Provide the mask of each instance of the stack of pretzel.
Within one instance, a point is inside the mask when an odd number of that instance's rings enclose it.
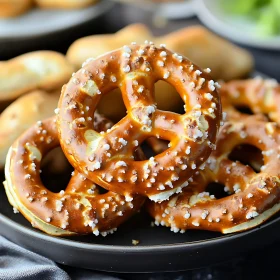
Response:
[[[258,78],[246,80],[233,80],[252,68],[251,56],[234,46],[232,52],[239,58],[247,58],[247,65],[242,67],[237,63],[235,67],[240,69],[234,74],[222,72],[219,78],[232,81],[218,83],[213,80],[211,69],[199,67],[191,61],[199,58],[200,48],[189,52],[191,60],[174,51],[176,43],[171,51],[167,45],[180,39],[170,34],[166,45],[147,41],[143,44],[130,43],[110,51],[103,47],[104,55],[99,53],[98,47],[89,49],[85,41],[96,40],[96,36],[75,43],[70,49],[64,62],[67,70],[78,70],[71,76],[65,71],[67,83],[62,88],[55,114],[44,113],[42,109],[23,111],[33,121],[33,125],[29,122],[21,135],[17,134],[7,154],[5,165],[5,190],[10,203],[16,212],[20,212],[37,228],[51,235],[100,234],[104,236],[112,232],[141,209],[147,210],[155,220],[155,224],[169,227],[174,232],[184,232],[188,229],[198,229],[229,233],[247,230],[262,223],[280,210],[280,148],[279,107],[278,103],[280,88],[275,81]],[[19,87],[14,83],[13,92],[5,95],[12,99],[32,89],[54,90],[56,86],[49,88],[50,84],[57,85],[66,81],[62,74],[60,82],[51,78],[60,76],[62,67],[57,67],[58,60],[48,60],[44,67],[39,58],[27,62],[32,53],[4,63],[11,69],[7,75],[7,86],[1,84],[3,92],[10,88],[9,83],[19,80]],[[44,186],[41,180],[41,168],[43,160],[49,152],[59,146],[74,170],[67,187],[54,192]],[[35,92],[24,95],[9,106],[10,114],[16,114],[21,99],[31,96],[35,101],[46,96],[46,102],[50,102],[52,94]],[[73,61],[74,54],[80,55],[86,47],[93,55],[79,69]],[[116,105],[105,97],[113,93],[123,100],[127,112],[123,117],[123,107],[118,107],[118,112],[109,110]],[[172,91],[166,90],[164,99],[154,84],[160,80],[172,86]],[[197,28],[208,37],[209,45],[215,40],[230,50],[232,46],[204,30]],[[146,140],[156,153],[147,159],[141,147]],[[97,108],[112,113],[115,123],[96,112]],[[213,183],[223,184],[225,194],[220,198],[217,194],[218,185],[208,188]],[[116,35],[104,35],[104,47]],[[174,104],[168,100],[177,92],[180,100]],[[158,103],[159,97],[167,105],[164,111]],[[249,108],[253,113],[247,114],[240,111],[241,107]],[[16,72],[19,66],[23,68],[26,78]],[[185,111],[181,114],[172,112],[179,106]],[[3,112],[0,118],[4,118],[9,113]],[[231,56],[225,56],[224,60],[232,60]],[[100,108],[99,101],[107,105]],[[116,45],[123,40],[117,39]],[[218,70],[213,75],[218,77]]]

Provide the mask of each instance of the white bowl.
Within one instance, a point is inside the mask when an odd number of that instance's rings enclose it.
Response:
[[[197,15],[202,22],[208,27],[218,34],[231,40],[245,45],[256,47],[269,49],[280,50],[280,35],[268,37],[261,37],[257,34],[256,29],[256,24],[252,21],[243,17],[240,17],[227,14],[220,6],[219,0],[196,0],[194,7]]]
[[[186,1],[174,2],[170,2],[159,4],[158,5],[156,12],[156,14],[168,19],[177,19],[188,18],[195,15],[195,12],[193,6],[195,0],[184,0]]]

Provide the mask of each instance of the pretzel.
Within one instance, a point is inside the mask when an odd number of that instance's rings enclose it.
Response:
[[[4,110],[0,117],[0,168],[3,168],[5,163],[7,153],[9,148],[16,139],[27,129],[33,125],[37,121],[48,118],[54,115],[54,110],[57,106],[58,101],[60,93],[56,92],[51,94],[49,94],[43,91],[38,90],[24,95],[15,101],[8,107]]]
[[[250,108],[253,113],[258,114],[267,115],[270,120],[275,122],[280,123],[280,87],[278,83],[274,80],[270,79],[263,79],[258,77],[253,79],[231,81],[223,84],[221,90],[222,100],[226,99],[229,104],[233,107],[244,106]]]
[[[84,61],[89,58],[94,58],[107,52],[121,47],[134,41],[138,43],[144,42],[144,40],[153,41],[157,45],[165,43],[168,48],[188,58],[202,68],[211,68],[211,76],[215,79],[219,79],[228,80],[240,78],[250,73],[253,67],[253,59],[250,53],[217,36],[201,26],[195,26],[184,28],[178,31],[170,33],[164,36],[156,37],[152,35],[150,30],[144,24],[132,24],[113,34],[93,35],[79,39],[72,44],[69,48],[66,55],[69,60],[78,70]],[[170,111],[178,111],[183,104],[176,91],[176,89],[163,81],[159,81],[156,85],[155,91],[158,108]],[[120,98],[121,93],[115,91],[110,93],[100,101],[98,108],[99,112],[104,114],[112,120],[117,121],[125,115],[126,110]],[[109,103],[114,104],[114,106],[108,106]]]
[[[7,17],[14,17],[19,15],[25,12],[31,8],[33,0],[4,0],[0,1],[0,17],[6,18]]]
[[[0,75],[0,102],[8,100],[13,100],[25,93],[33,90],[40,89],[50,91],[61,88],[63,84],[67,81],[73,72],[73,68],[63,55],[59,53],[51,51],[37,51],[21,55],[5,62],[1,62]]]
[[[54,8],[71,9],[84,8],[94,4],[99,1],[97,0],[35,0],[35,3],[41,8],[49,8],[53,9]]]
[[[254,121],[268,121],[268,118],[264,115],[259,113],[253,114],[248,114],[244,112],[244,113],[238,110],[227,98],[227,97],[223,95],[221,97],[223,112],[226,114],[225,121],[239,121],[242,119],[250,120]]]
[[[91,57],[97,57],[102,54],[113,50],[135,41],[139,42],[143,42],[146,40],[152,41],[153,37],[151,33],[145,25],[141,24],[131,24],[114,34],[99,34],[79,39],[72,44],[69,48],[66,55],[67,58],[76,69],[79,69],[83,63],[87,59]],[[125,114],[126,110],[121,97],[121,93],[119,89],[115,89],[100,100],[98,107],[98,111],[115,122],[119,121]],[[171,98],[169,98],[169,105],[164,106],[166,103],[163,98],[157,98],[158,106],[166,110],[170,110],[170,108],[176,108],[182,105],[182,102],[177,93],[175,92]],[[167,91],[165,88],[166,83],[159,81],[156,85],[156,93],[159,92],[166,97],[166,95],[171,96],[168,94],[175,90],[171,86],[167,85]],[[94,48],[88,46],[92,43],[94,43]],[[114,106],[108,106],[108,104],[114,104]]]
[[[99,184],[105,188],[125,195],[129,197],[131,193],[143,194],[156,201],[164,200],[174,193],[179,192],[184,185],[182,178],[189,178],[208,157],[211,151],[220,124],[221,112],[219,97],[215,84],[208,74],[202,71],[188,60],[168,50],[164,47],[157,48],[152,44],[139,46],[135,45],[125,46],[89,62],[73,76],[69,82],[62,90],[58,108],[58,123],[59,135],[62,148],[71,165],[89,179]],[[101,97],[117,86],[121,89],[128,114],[107,132],[98,133],[94,130],[91,119]],[[153,85],[159,79],[163,79],[176,87],[181,97],[185,102],[186,113],[182,115],[171,112],[161,111],[156,108],[153,90]],[[171,147],[165,152],[142,162],[136,161],[132,158],[133,152],[147,137],[155,136],[170,141]]]
[[[225,234],[246,230],[259,225],[280,210],[280,182],[279,177],[280,173],[280,128],[274,123],[248,120],[243,123],[237,122],[227,122],[222,128],[217,141],[217,149],[212,153],[203,169],[190,180],[188,187],[183,190],[183,193],[172,197],[169,201],[158,204],[150,202],[147,206],[150,213],[155,219],[157,224],[169,226],[174,233],[179,231],[183,232],[188,229],[197,229],[204,230],[219,231]],[[262,152],[264,160],[264,165],[260,168],[260,173],[256,173],[250,166],[246,166],[239,162],[231,161],[228,157],[235,146],[243,144],[249,144],[259,148]],[[216,182],[225,185],[225,190],[229,192],[229,196],[223,198],[217,199],[207,191],[208,183]]]
[[[243,113],[239,111],[230,102],[225,94],[224,93],[221,97],[221,101],[223,110],[223,122],[226,121],[240,121],[241,119],[245,120],[260,121],[268,121],[268,118],[264,115],[259,113],[255,114],[252,115]],[[152,138],[147,139],[147,142],[152,149],[156,154],[161,153],[167,149],[168,148],[168,144],[164,141],[155,137],[150,137]],[[251,158],[256,156],[254,154],[250,154]],[[243,155],[246,156],[246,151],[243,151]]]
[[[42,159],[46,153],[59,145],[57,134],[57,130],[54,117],[42,122],[39,122],[24,133],[21,137],[17,139],[8,152],[5,170],[5,174],[6,180],[4,184],[8,198],[15,212],[19,211],[31,222],[33,226],[51,235],[64,236],[62,235],[85,234],[92,233],[96,235],[102,234],[104,236],[108,233],[115,231],[118,226],[126,220],[140,208],[144,201],[144,197],[135,196],[132,202],[127,202],[123,196],[112,192],[108,192],[104,194],[100,194],[97,186],[76,171],[72,172],[72,177],[65,190],[62,190],[58,193],[54,193],[45,188],[40,179],[40,164]],[[97,130],[104,129],[112,125],[109,121],[99,116],[99,119],[95,119],[95,125]]]

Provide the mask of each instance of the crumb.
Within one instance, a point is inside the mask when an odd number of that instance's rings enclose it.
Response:
[[[140,241],[138,240],[132,239],[132,244],[134,245],[138,245]]]

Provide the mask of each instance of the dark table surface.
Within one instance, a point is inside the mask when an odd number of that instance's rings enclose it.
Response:
[[[113,9],[96,20],[90,21],[78,27],[55,34],[50,35],[43,38],[36,38],[26,41],[20,41],[0,42],[0,60],[4,60],[26,52],[41,49],[49,49],[59,51],[65,53],[70,44],[75,40],[81,37],[98,33],[112,33],[131,23],[142,22],[148,25],[152,30],[155,35],[161,35],[190,25],[201,24],[196,17],[170,21],[163,27],[155,27],[150,13],[135,9],[129,6],[116,5]],[[280,243],[275,243],[268,247],[254,252],[248,252],[248,254],[221,264],[196,270],[183,272],[139,275],[125,274],[120,275],[114,274],[106,274],[113,275],[121,279],[154,279],[156,280],[203,279],[279,279],[278,258],[278,251],[280,248]],[[280,59],[280,52],[268,50],[252,48],[243,46],[249,50],[253,55],[255,59],[255,66],[256,70],[280,81],[280,73],[279,69]],[[83,270],[64,266],[60,266],[64,269],[75,279],[91,279],[91,271]]]

